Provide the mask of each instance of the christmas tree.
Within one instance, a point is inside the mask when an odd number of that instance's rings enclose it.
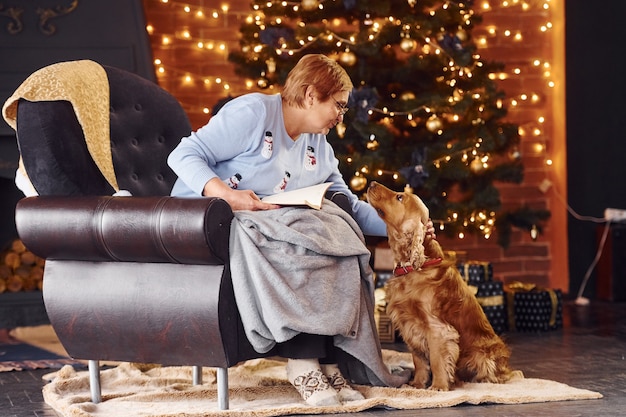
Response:
[[[506,114],[506,94],[499,89],[493,75],[503,70],[501,63],[483,61],[477,51],[470,32],[481,18],[472,8],[472,2],[424,0],[325,0],[279,1],[252,1],[254,16],[241,26],[241,49],[228,55],[239,75],[256,79],[259,88],[268,88],[283,84],[288,73],[303,54],[322,53],[338,61],[347,71],[355,85],[348,104],[350,108],[343,121],[327,136],[336,152],[344,178],[354,192],[362,196],[370,181],[374,180],[398,191],[408,188],[424,200],[440,233],[455,236],[477,233],[488,239],[496,230],[501,246],[508,246],[512,226],[526,229],[534,233],[541,232],[541,222],[549,217],[549,212],[523,206],[510,211],[503,211],[497,182],[520,183],[523,179],[523,166],[519,149],[518,126],[504,121]]]

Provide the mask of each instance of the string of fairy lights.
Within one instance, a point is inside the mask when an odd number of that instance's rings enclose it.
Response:
[[[156,73],[160,77],[173,77],[179,79],[181,85],[200,85],[213,92],[234,96],[253,91],[273,89],[273,85],[263,84],[264,77],[260,74],[258,79],[241,79],[231,75],[227,76],[196,73],[178,68],[174,62],[168,62],[160,50],[177,49],[193,49],[200,53],[217,54],[226,60],[233,42],[222,39],[205,37],[202,28],[208,26],[214,27],[231,22],[227,30],[236,30],[233,21],[264,26],[266,17],[259,6],[247,11],[233,10],[227,1],[216,7],[207,7],[202,0],[199,6],[176,0],[154,0],[156,4],[175,14],[178,23],[175,31],[164,30],[148,22],[147,31],[161,46],[154,48]],[[477,25],[471,33],[479,51],[487,51],[493,45],[512,47],[523,43],[525,39],[547,36],[552,28],[550,5],[551,0],[508,0],[494,1],[484,0],[476,2],[475,7],[482,16],[512,8],[543,22],[537,27],[506,27],[494,24]],[[555,84],[549,57],[537,56],[528,61],[521,61],[513,65],[507,64],[506,70],[488,75],[493,80],[500,81],[511,80],[531,74],[540,76],[544,81],[538,91],[523,92],[499,101],[497,106],[505,106],[510,110],[535,110],[534,115],[546,110],[546,98]],[[319,40],[335,45],[337,50],[344,50],[333,57],[343,64],[350,65],[355,56],[349,50],[356,42],[355,37],[341,36],[335,28],[342,25],[345,29],[346,22],[329,20],[324,31],[318,35],[298,40],[298,46],[283,44],[276,47],[276,54],[298,54]],[[368,30],[369,41],[375,42],[385,24],[400,25],[403,29],[403,39],[399,47],[407,53],[418,52],[424,54],[447,54],[440,46],[437,39],[413,39],[410,35],[410,27],[398,16],[389,16],[383,19],[374,19],[364,23]],[[454,122],[455,114],[439,114],[426,106],[420,106],[413,109],[396,110],[385,107],[370,107],[369,114],[378,113],[384,115],[382,123],[391,123],[392,119],[402,117],[413,123],[424,123],[428,129],[435,133],[442,134],[442,120]],[[518,123],[521,139],[531,141],[533,151],[542,156],[547,167],[553,164],[548,154],[548,139],[545,133],[546,115],[539,115],[534,119]],[[488,168],[490,155],[480,152],[481,139],[476,137],[476,144],[431,162],[437,167],[458,155],[473,171]],[[294,10],[323,10],[326,4],[336,0],[311,0],[291,1],[269,0],[263,7],[288,7]],[[455,78],[471,77],[475,68],[459,66],[451,57],[447,68],[456,76],[450,78],[453,84]],[[484,237],[489,237],[495,213],[477,213],[469,221],[481,221],[485,223]],[[210,104],[182,103],[190,113],[211,114]],[[463,19],[467,25],[471,25],[474,13],[466,10]],[[440,228],[446,223],[457,221],[453,212],[450,219],[440,221]],[[480,55],[475,55],[471,65],[482,65]],[[464,92],[456,91],[450,100],[460,100]],[[515,149],[511,158],[521,158],[521,150]],[[369,167],[363,167],[355,172],[355,176],[362,175]],[[271,17],[273,24],[280,23],[281,17]],[[378,175],[399,175],[381,170]],[[466,35],[461,28],[457,34],[461,39]],[[273,62],[267,62],[268,70],[272,71]],[[410,5],[415,5],[418,0],[407,0]]]

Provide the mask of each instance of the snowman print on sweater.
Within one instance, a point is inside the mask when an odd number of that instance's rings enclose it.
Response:
[[[242,177],[239,173],[233,174],[230,178],[225,181],[224,182],[232,189],[237,189],[240,181],[241,181]]]
[[[271,132],[270,131],[266,131],[265,133],[261,155],[265,158],[267,159],[271,158],[271,157],[273,153],[273,136]]]
[[[317,161],[314,148],[311,146],[307,146],[307,148],[305,154],[305,159],[304,163],[306,171],[314,171],[317,165]]]
[[[286,188],[288,183],[291,176],[291,174],[287,171],[285,171],[285,173],[283,177],[279,183],[274,187],[273,191],[274,193],[278,193],[283,192]]]

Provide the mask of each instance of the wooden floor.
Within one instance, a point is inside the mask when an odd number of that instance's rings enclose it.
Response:
[[[580,307],[566,301],[564,305],[564,329],[543,333],[508,333],[505,338],[513,349],[512,366],[523,371],[527,377],[549,379],[602,393],[604,398],[597,400],[574,401],[517,405],[467,405],[442,409],[401,411],[385,410],[371,410],[353,414],[341,414],[337,416],[372,417],[405,417],[506,416],[548,416],[552,417],[567,416],[621,416],[626,414],[626,303],[593,302],[587,307]],[[43,402],[41,391],[44,382],[42,378],[49,370],[0,373],[0,417],[17,417],[38,416],[57,417],[56,413]]]

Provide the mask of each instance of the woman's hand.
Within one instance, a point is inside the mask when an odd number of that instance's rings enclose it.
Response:
[[[426,237],[437,240],[436,239],[436,235],[434,225],[431,219],[429,219],[426,225]]]
[[[268,210],[280,208],[280,206],[275,204],[266,203],[260,200],[260,199],[252,190],[232,190],[229,193],[218,197],[220,197],[227,201],[231,207],[233,211],[240,210]]]
[[[222,198],[231,206],[232,211],[241,210],[267,210],[280,208],[279,205],[262,202],[258,196],[251,190],[236,190],[232,189],[222,182],[219,178],[215,177],[206,183],[203,190],[203,196],[209,196]]]

